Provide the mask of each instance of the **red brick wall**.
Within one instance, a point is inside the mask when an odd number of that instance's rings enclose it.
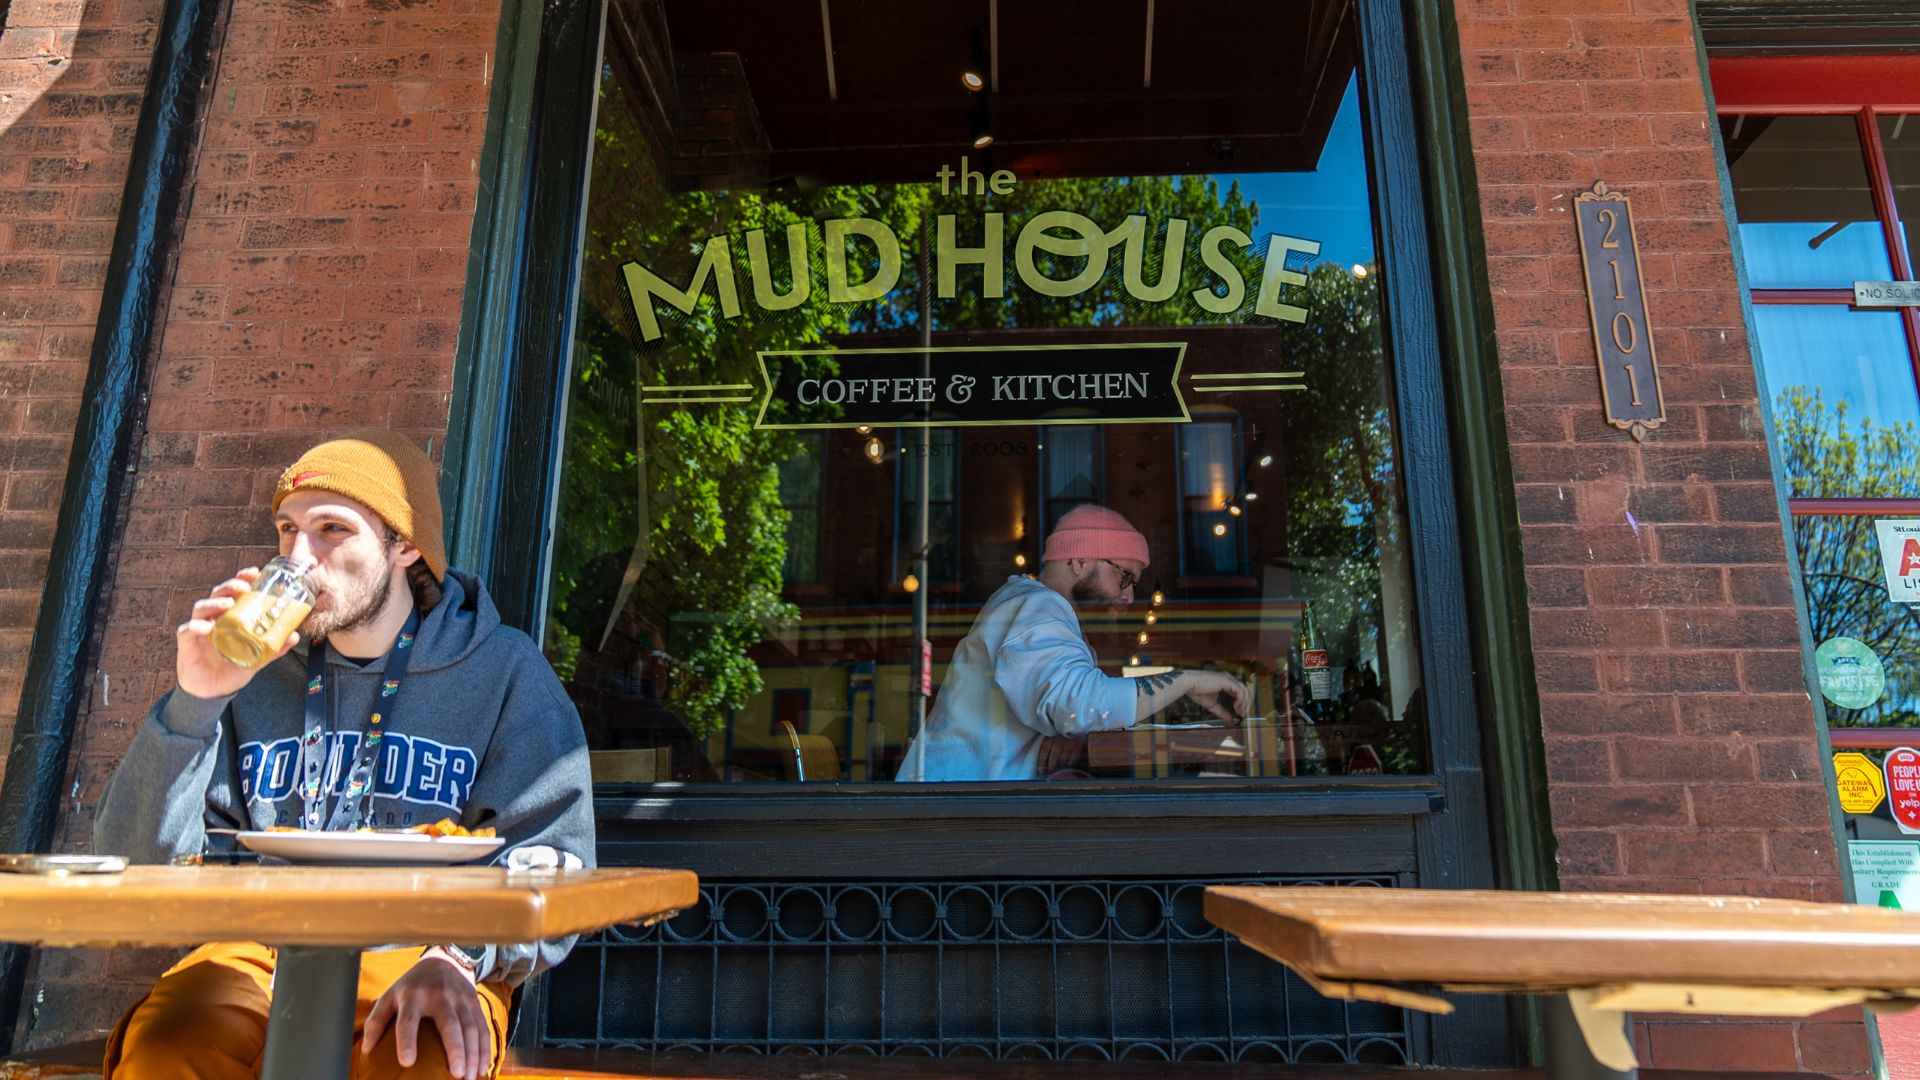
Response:
[[[100,292],[155,36],[160,0],[12,0],[0,38],[0,770],[7,756],[92,341]]]
[[[1522,538],[1561,882],[1569,890],[1640,890],[1839,899],[1840,878],[1792,603],[1791,584],[1721,194],[1687,0],[1456,0]],[[1602,422],[1592,331],[1570,207],[1575,195],[1601,180],[1631,196],[1669,420],[1642,445]],[[1835,1013],[1830,1022],[1707,1025],[1660,1019],[1641,1025],[1642,1063],[1657,1067],[1867,1070],[1863,1037],[1853,1018]]]
[[[266,505],[277,472],[318,439],[357,427],[387,427],[405,432],[438,455],[445,431],[498,11],[492,0],[400,0],[344,5],[314,0],[234,0],[209,105],[124,536],[120,540],[93,699],[82,718],[73,756],[78,795],[63,808],[61,844],[84,849],[100,790],[153,699],[171,686],[173,629],[212,584],[273,550]],[[171,953],[68,951],[42,955],[40,1004],[28,1042],[44,1045],[99,1033],[151,980]],[[66,369],[46,363],[29,369],[51,375]],[[71,408],[54,429],[71,430]],[[13,0],[18,8],[57,0]],[[18,431],[22,416],[0,411]]]

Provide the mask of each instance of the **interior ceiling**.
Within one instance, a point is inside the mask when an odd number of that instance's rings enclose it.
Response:
[[[930,178],[934,169],[967,155],[970,165],[1013,170],[1022,177],[1312,169],[1353,68],[1352,0],[1219,0],[1203,8],[1162,0],[969,0],[933,3],[910,0],[804,0],[746,5],[705,0],[665,0],[667,34],[674,54],[737,53],[771,145],[770,174],[826,180]],[[986,95],[970,94],[960,82],[963,70],[992,74],[999,75]],[[971,146],[979,129],[995,139],[984,151]]]

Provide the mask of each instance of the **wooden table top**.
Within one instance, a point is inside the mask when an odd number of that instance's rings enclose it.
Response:
[[[284,946],[366,946],[421,943],[489,944],[538,941],[630,922],[651,922],[697,903],[697,877],[690,871],[635,868],[515,872],[496,867],[388,867],[134,866],[120,874],[49,876],[0,873],[0,940],[44,946],[189,945],[221,940],[246,940]]]
[[[1521,991],[1631,983],[1798,988],[1868,988],[1916,997],[1920,983],[1920,916],[1867,906],[1724,897],[1363,888],[1209,887],[1203,905],[1208,920],[1311,979],[1378,983],[1400,982]]]

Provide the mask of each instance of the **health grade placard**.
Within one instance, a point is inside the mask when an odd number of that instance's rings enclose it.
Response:
[[[1857,903],[1906,910],[1920,910],[1920,842],[1888,841],[1851,841],[1848,846]]]

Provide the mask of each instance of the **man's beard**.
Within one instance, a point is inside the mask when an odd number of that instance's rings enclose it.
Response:
[[[314,611],[300,629],[308,640],[320,639],[335,634],[354,631],[375,621],[384,609],[390,599],[393,585],[391,572],[381,574],[377,584],[369,589],[346,593],[335,590],[332,594],[340,605],[326,612]]]
[[[1075,581],[1071,587],[1072,599],[1076,602],[1090,604],[1099,604],[1117,607],[1124,606],[1118,593],[1108,593],[1101,584],[1096,570],[1091,570],[1081,578]]]

